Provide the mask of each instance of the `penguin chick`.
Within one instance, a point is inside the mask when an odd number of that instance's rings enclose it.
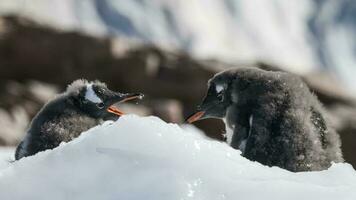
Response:
[[[208,83],[208,92],[195,114],[188,118],[188,123],[207,118],[222,118],[225,122],[227,133],[227,141],[233,148],[241,150],[243,156],[253,161],[257,161],[267,166],[277,166],[294,172],[322,170],[330,167],[332,162],[342,162],[343,160],[340,147],[341,143],[338,135],[325,118],[325,112],[321,104],[315,96],[311,93],[306,85],[298,76],[283,72],[276,72],[266,71],[256,68],[238,68],[224,71],[215,75]]]
[[[125,94],[109,90],[105,84],[99,81],[89,82],[83,79],[75,81],[67,87],[67,90],[50,101],[39,111],[30,124],[29,128],[25,137],[21,143],[18,146],[15,153],[15,159],[18,160],[24,157],[33,155],[38,152],[57,147],[62,142],[67,142],[77,137],[83,132],[101,123],[106,120],[117,120],[123,113],[112,105],[118,102],[119,103],[138,98],[140,99],[144,96],[141,94]]]

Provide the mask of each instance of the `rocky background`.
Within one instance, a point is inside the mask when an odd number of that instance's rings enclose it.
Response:
[[[149,45],[142,45],[125,39],[105,37],[98,38],[85,35],[81,33],[61,31],[38,24],[26,18],[15,16],[2,16],[0,22],[0,145],[9,146],[17,144],[22,137],[30,120],[47,100],[65,89],[66,85],[79,78],[98,79],[107,83],[110,88],[125,92],[142,92],[146,94],[145,99],[138,104],[131,104],[119,105],[124,110],[141,115],[156,115],[169,122],[183,123],[185,117],[192,113],[205,94],[207,80],[217,72],[227,68],[245,66],[258,67],[270,70],[280,70],[288,68],[281,66],[277,66],[262,62],[250,63],[226,63],[216,60],[203,60],[194,58],[184,52],[164,49]],[[305,81],[324,104],[330,114],[330,118],[341,137],[345,159],[356,167],[356,115],[356,100],[350,96],[332,75],[320,72],[304,76]],[[205,120],[195,123],[199,128],[203,129],[208,136],[223,141],[224,127],[222,122],[218,120]]]

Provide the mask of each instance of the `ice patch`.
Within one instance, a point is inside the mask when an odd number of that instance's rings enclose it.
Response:
[[[86,90],[85,99],[86,99],[94,103],[101,103],[102,101],[96,94],[93,89],[92,86],[92,84],[88,84],[86,88]]]

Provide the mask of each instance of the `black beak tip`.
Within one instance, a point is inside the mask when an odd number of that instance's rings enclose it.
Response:
[[[190,123],[194,123],[193,122],[201,120],[205,114],[205,111],[198,111],[188,117],[186,120],[186,122]]]
[[[191,115],[187,117],[186,118],[184,122],[187,123],[191,123],[189,121],[191,116],[193,115]]]
[[[127,94],[125,98],[129,99],[133,99],[142,100],[144,98],[144,94],[140,93],[129,93],[131,94]]]

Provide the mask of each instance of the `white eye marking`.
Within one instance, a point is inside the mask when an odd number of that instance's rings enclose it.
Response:
[[[224,90],[224,87],[221,85],[216,85],[216,87],[215,88],[217,93],[219,93]]]
[[[86,88],[86,90],[85,99],[86,99],[94,103],[101,103],[102,101],[96,94],[93,89],[92,86],[94,84],[88,84]]]

